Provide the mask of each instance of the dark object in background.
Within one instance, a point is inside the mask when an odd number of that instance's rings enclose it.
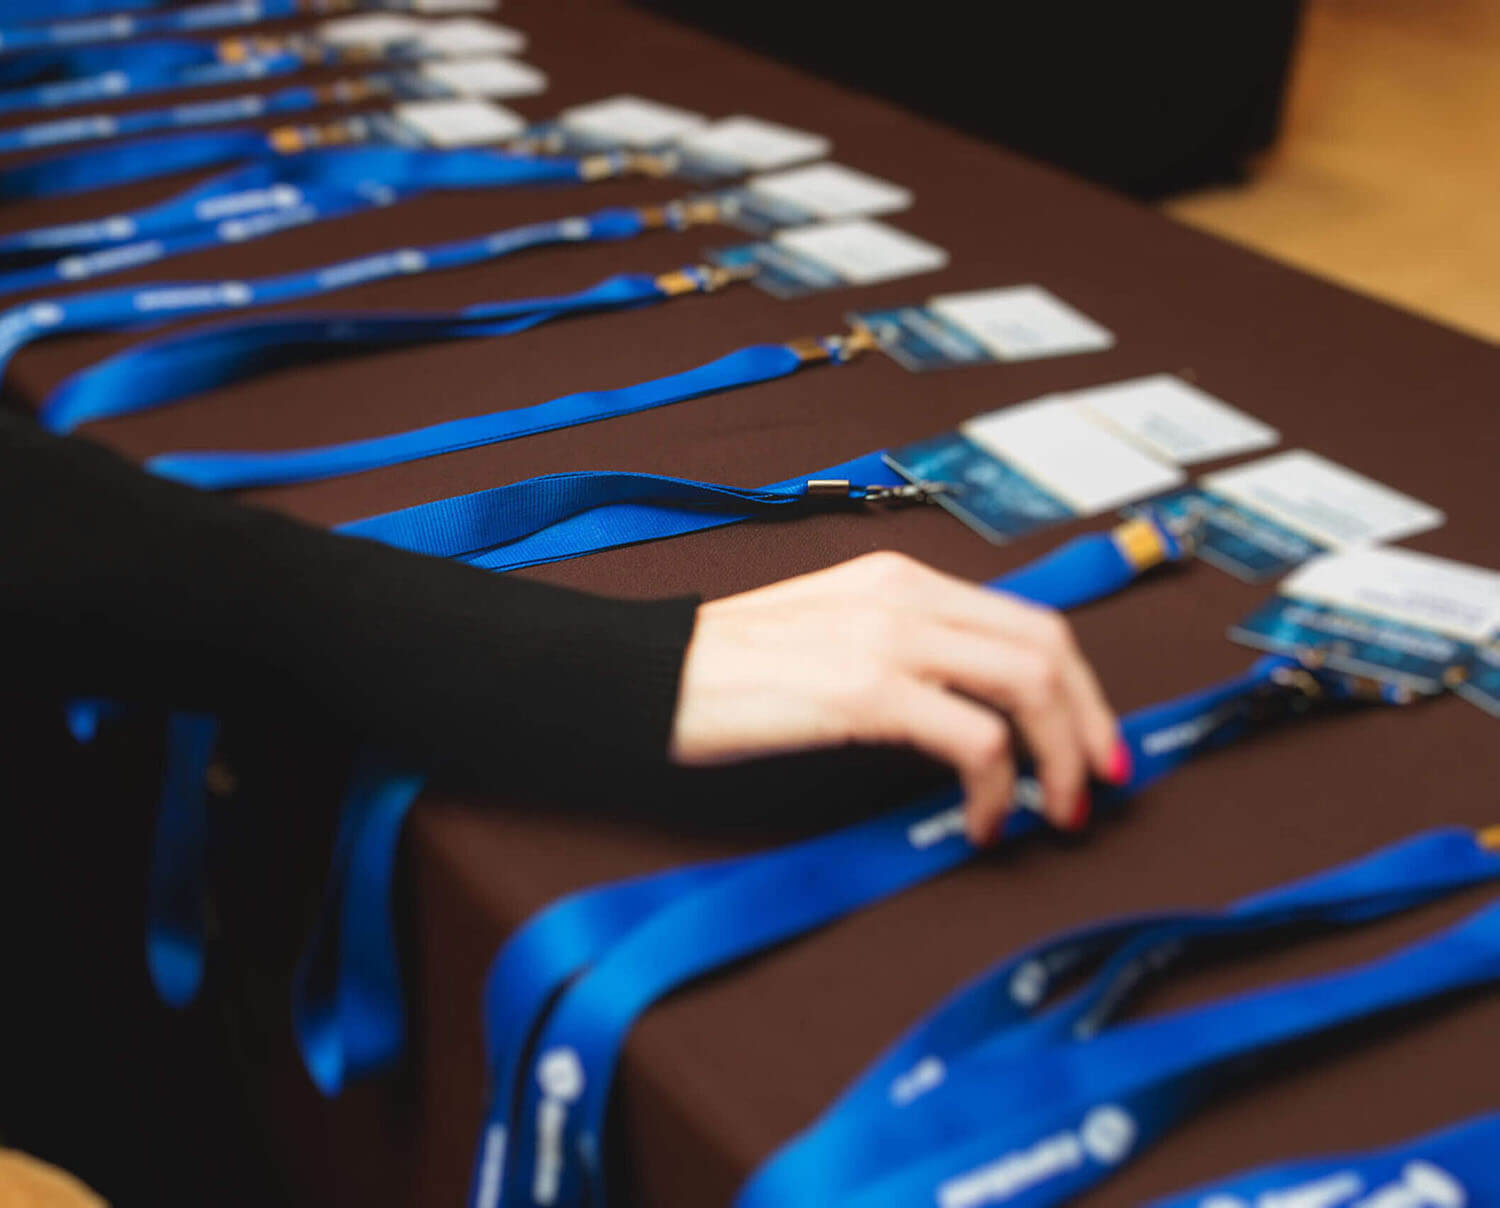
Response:
[[[869,91],[941,121],[1147,200],[1200,185],[1242,180],[1250,157],[1273,143],[1279,124],[1284,91],[1302,0],[1190,0],[1186,3],[1052,0],[1045,4],[944,2],[903,5],[819,3],[815,0],[750,0],[746,3],[716,3],[711,0],[636,0],[641,4],[840,82]]]

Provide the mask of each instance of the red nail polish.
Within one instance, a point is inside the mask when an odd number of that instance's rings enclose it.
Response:
[[[1117,787],[1123,787],[1129,783],[1133,775],[1133,760],[1129,746],[1123,739],[1117,739],[1111,757],[1108,780]]]
[[[1092,801],[1090,792],[1086,789],[1080,795],[1071,814],[1068,825],[1070,830],[1080,831],[1086,828],[1090,820]]]

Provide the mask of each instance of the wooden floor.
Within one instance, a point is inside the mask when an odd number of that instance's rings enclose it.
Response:
[[[1309,0],[1302,40],[1294,65],[1283,136],[1246,187],[1206,190],[1165,203],[1166,211],[1184,221],[1491,340],[1500,340],[1500,0]]]

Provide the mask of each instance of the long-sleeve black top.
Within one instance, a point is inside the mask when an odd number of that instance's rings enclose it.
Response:
[[[86,695],[235,714],[312,709],[351,733],[426,769],[486,788],[563,758],[607,776],[611,758],[665,762],[683,655],[692,631],[695,601],[629,602],[596,597],[315,530],[274,514],[153,478],[105,449],[82,439],[52,437],[18,416],[0,414],[0,612],[6,637],[5,690]]]

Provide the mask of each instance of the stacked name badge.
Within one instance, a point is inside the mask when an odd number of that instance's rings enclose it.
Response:
[[[886,460],[908,480],[935,488],[934,499],[986,538],[1000,543],[1067,520],[1100,514],[1177,487],[1185,480],[1181,465],[1263,447],[1279,439],[1275,430],[1169,374],[1044,397],[978,416],[955,430],[894,450]]]
[[[1445,518],[1440,510],[1312,452],[1299,449],[1276,454],[1242,466],[1204,476],[1197,484],[1151,503],[1154,508],[1169,515],[1196,515],[1202,527],[1197,552],[1202,559],[1245,581],[1257,584],[1277,577],[1319,554],[1398,540],[1440,527]]]
[[[1288,577],[1273,598],[1231,629],[1231,637],[1247,644],[1379,680],[1405,692],[1431,694],[1462,685],[1485,646],[1500,629],[1500,573],[1404,549],[1374,545],[1316,557]]]

